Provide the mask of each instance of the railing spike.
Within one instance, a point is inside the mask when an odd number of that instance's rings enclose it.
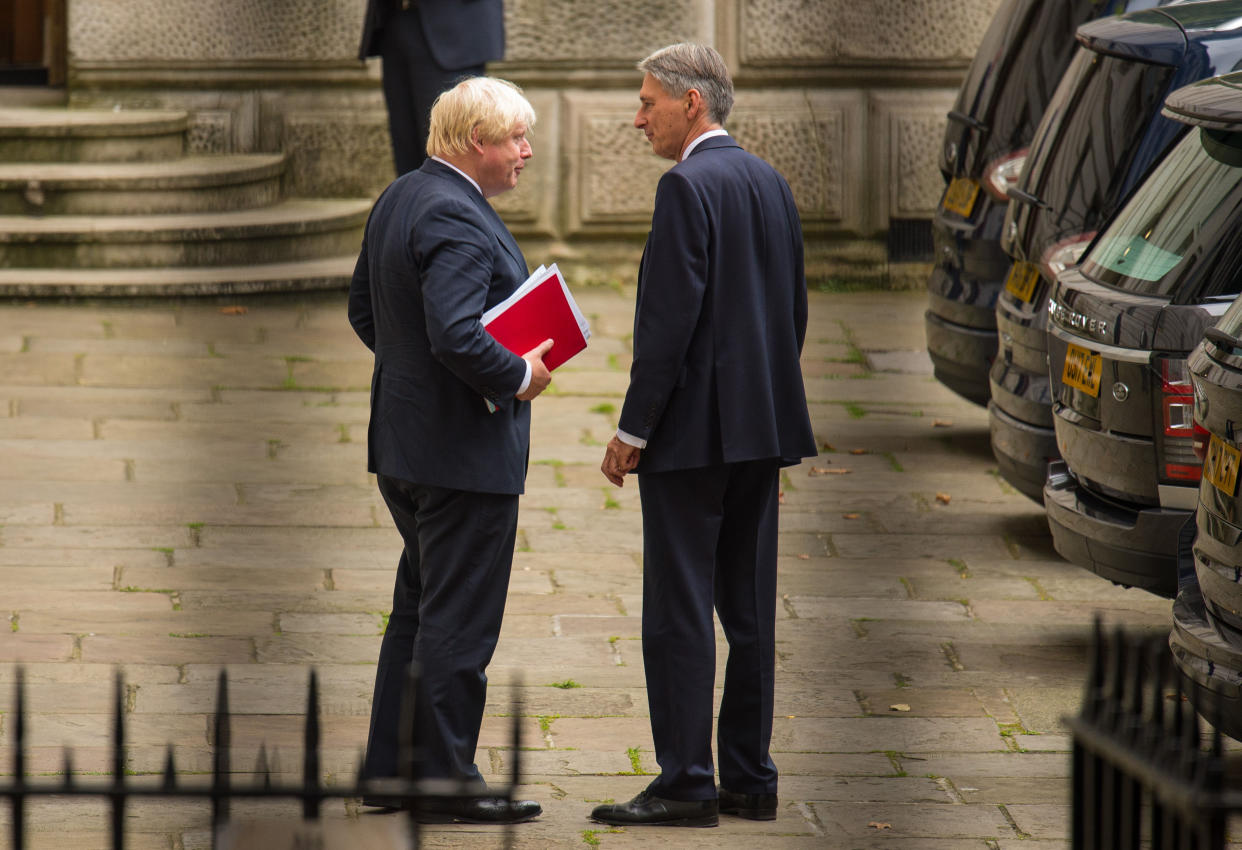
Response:
[[[256,763],[255,772],[262,778],[263,788],[271,788],[272,784],[271,774],[271,770],[268,763],[268,759],[265,744],[261,742]]]
[[[521,782],[522,741],[523,735],[523,719],[522,678],[519,673],[515,677],[512,687],[514,694],[512,710],[513,720],[512,739],[512,764],[510,784],[514,793]]]
[[[122,675],[118,668],[114,678],[113,721],[113,751],[112,755],[113,779],[114,784],[119,784],[123,782],[125,761],[124,752],[125,737],[124,730],[124,685]]]
[[[71,788],[74,782],[73,775],[74,768],[71,748],[66,745],[63,750],[62,770],[63,780],[63,786],[67,789]]]
[[[303,818],[307,820],[318,820],[320,812],[319,785],[320,757],[319,691],[317,673],[312,669],[309,679],[304,741],[303,782],[306,794],[303,798]]]
[[[1098,719],[1102,698],[1104,672],[1103,667],[1104,637],[1101,617],[1098,611],[1093,616],[1092,637],[1087,679],[1081,714],[1085,720],[1092,722]]]
[[[231,736],[228,694],[227,671],[221,670],[218,680],[216,718],[215,723],[215,751],[213,759],[212,814],[213,836],[213,848],[220,826],[227,820],[229,813],[228,788],[229,784]]]
[[[122,673],[118,667],[114,679],[114,693],[113,710],[114,716],[113,739],[113,791],[111,795],[111,821],[112,843],[114,850],[124,850],[124,815],[126,802],[125,789],[125,732],[124,728],[125,688]]]
[[[165,790],[173,790],[176,786],[176,770],[174,748],[170,742],[166,747],[162,786]]]
[[[398,760],[400,776],[408,780],[413,780],[417,774],[415,765],[418,755],[415,751],[414,738],[414,730],[417,695],[421,674],[421,669],[417,661],[410,661],[399,713]]]
[[[12,836],[15,850],[24,850],[25,816],[25,800],[23,792],[26,785],[25,732],[25,679],[24,668],[19,666],[16,670],[14,705],[14,776],[15,792],[12,798]]]

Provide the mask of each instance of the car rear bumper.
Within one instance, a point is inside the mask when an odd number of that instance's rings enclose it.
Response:
[[[994,401],[988,405],[991,445],[1001,476],[1017,490],[1038,502],[1043,502],[1048,460],[1059,457],[1052,427],[1043,427],[1022,421],[1008,414]]]
[[[996,328],[978,328],[952,323],[928,309],[925,315],[927,347],[937,380],[962,397],[977,404],[986,405],[990,397],[988,374],[997,350]]]
[[[1164,597],[1173,598],[1177,590],[1177,552],[1178,534],[1182,526],[1193,515],[1189,511],[1161,507],[1127,506],[1101,498],[1081,485],[1062,460],[1049,464],[1047,482],[1044,488],[1044,504],[1055,548],[1064,558],[1118,584],[1144,589]]]
[[[1197,712],[1226,734],[1236,739],[1242,739],[1242,650],[1226,642],[1213,626],[1208,616],[1199,587],[1193,581],[1181,590],[1172,606],[1173,626],[1169,641],[1175,664],[1188,683],[1187,692]]]
[[[1219,631],[1233,643],[1242,646],[1242,544],[1242,529],[1223,519],[1205,505],[1201,505],[1196,515],[1198,530],[1194,545],[1194,559],[1196,576],[1204,603]]]

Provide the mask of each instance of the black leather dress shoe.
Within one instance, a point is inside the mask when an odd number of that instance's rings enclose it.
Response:
[[[599,805],[591,812],[591,819],[600,823],[622,826],[645,825],[696,827],[714,827],[718,825],[718,808],[716,800],[686,801],[675,801],[656,797],[648,790],[644,790],[627,803]]]
[[[778,799],[777,794],[747,794],[735,793],[722,788],[718,788],[719,811],[723,814],[727,814],[753,820],[775,820],[777,815]]]
[[[510,824],[528,821],[542,814],[541,805],[533,801],[515,801],[511,803],[501,798],[478,798],[463,800],[423,800],[416,803],[414,812],[416,820],[422,823]],[[398,797],[375,796],[362,799],[362,805],[377,809],[372,814],[387,814],[403,811],[405,803]]]
[[[421,823],[513,824],[530,821],[543,813],[539,803],[527,800],[515,800],[511,802],[500,798],[474,798],[476,799],[423,801],[416,805],[414,814],[417,821]]]

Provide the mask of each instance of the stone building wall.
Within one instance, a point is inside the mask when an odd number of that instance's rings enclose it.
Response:
[[[733,70],[738,98],[728,127],[744,146],[771,161],[788,179],[803,217],[811,277],[873,277],[884,268],[884,236],[892,219],[929,219],[943,185],[935,164],[946,114],[965,69],[999,0],[506,0],[507,53],[491,70],[523,86],[540,116],[533,136],[535,156],[518,189],[495,200],[533,262],[560,261],[579,280],[630,280],[647,230],[656,179],[670,163],[654,158],[641,134],[631,127],[639,78],[634,62],[673,40],[713,43]],[[285,150],[292,158],[285,188],[293,194],[332,196],[375,195],[392,177],[379,65],[355,59],[365,0],[68,0],[69,89],[71,106],[178,107],[192,112],[191,148],[204,152]]]

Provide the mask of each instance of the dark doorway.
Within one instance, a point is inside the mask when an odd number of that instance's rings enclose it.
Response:
[[[65,73],[64,0],[0,0],[0,85],[25,85],[36,86],[63,85]]]

